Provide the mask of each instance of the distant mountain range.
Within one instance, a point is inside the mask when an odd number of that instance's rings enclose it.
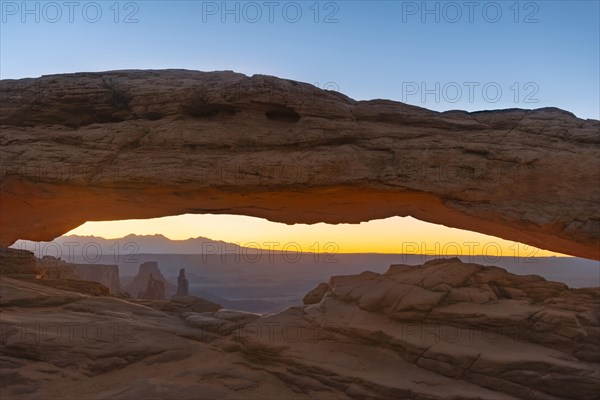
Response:
[[[59,237],[50,242],[35,242],[24,240],[17,241],[12,247],[32,251],[39,257],[46,255],[55,256],[68,260],[69,255],[77,257],[82,255],[85,251],[92,259],[99,249],[103,255],[112,254],[124,255],[131,254],[231,254],[243,252],[250,254],[257,250],[250,248],[246,248],[236,244],[202,237],[191,238],[184,240],[173,240],[159,234],[153,235],[140,235],[130,234],[122,238],[108,239],[100,237],[72,235]]]

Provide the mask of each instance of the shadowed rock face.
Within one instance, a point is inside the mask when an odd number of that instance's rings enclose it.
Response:
[[[139,296],[140,299],[151,300],[165,300],[165,294],[164,282],[154,279],[151,273],[148,279],[147,289],[142,293]]]
[[[117,265],[86,265],[66,263],[59,259],[47,255],[41,259],[37,259],[32,252],[24,250],[0,247],[0,276],[33,281],[39,284],[65,290],[72,290],[97,296],[113,295],[120,293],[120,283]]]
[[[600,166],[600,122],[582,119],[559,109],[520,110],[514,109],[470,113],[458,111],[440,113],[387,100],[355,101],[339,93],[320,90],[307,84],[260,75],[248,77],[235,72],[157,71],[121,71],[45,76],[37,79],[2,80],[0,152],[3,162],[0,218],[2,243],[9,244],[17,239],[50,240],[87,221],[156,217],[189,213],[220,213],[250,215],[287,223],[354,223],[384,217],[410,215],[422,220],[485,233],[568,254],[600,259]]]
[[[8,276],[16,278],[36,279],[44,276],[45,272],[43,268],[41,268],[32,252],[25,251],[17,249],[7,248],[0,247],[0,276]]]
[[[185,276],[185,270],[186,269],[182,268],[179,273],[178,279],[178,283],[176,296],[180,297],[184,297],[189,296],[189,283]]]
[[[112,295],[119,295],[122,291],[119,275],[119,269],[118,265],[88,264],[80,264],[68,263],[54,257],[49,256],[45,256],[41,259],[38,258],[37,265],[43,269],[43,274],[46,279],[54,279],[61,280],[65,279],[89,281],[97,282],[107,287]]]
[[[140,265],[138,273],[129,284],[125,285],[124,290],[133,296],[139,298],[146,298],[152,300],[163,300],[166,298],[170,298],[175,292],[175,286],[165,279],[156,262],[151,261],[145,262]],[[153,287],[150,283],[159,281],[162,285],[162,296],[157,297],[153,295],[149,297],[145,297],[144,294],[148,292]],[[157,285],[155,282],[153,285]]]

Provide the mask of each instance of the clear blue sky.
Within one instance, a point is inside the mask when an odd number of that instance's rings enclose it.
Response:
[[[554,106],[569,110],[584,118],[599,118],[600,12],[598,1],[520,1],[477,1],[471,10],[464,2],[427,2],[425,7],[434,13],[426,14],[422,1],[339,1],[335,2],[287,1],[226,2],[230,14],[223,14],[223,2],[189,1],[75,1],[71,9],[64,2],[28,1],[24,10],[23,1],[2,1],[0,72],[2,79],[40,76],[44,74],[138,68],[142,69],[181,68],[201,70],[229,69],[248,74],[263,73],[322,85],[326,83],[356,99],[389,98],[438,110],[459,109],[474,110],[516,107],[531,108]],[[433,91],[422,99],[423,88]]]

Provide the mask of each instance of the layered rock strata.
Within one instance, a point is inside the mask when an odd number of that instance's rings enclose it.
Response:
[[[600,121],[579,119],[569,112],[553,108],[533,110],[512,109],[476,112],[450,111],[441,113],[388,100],[356,101],[340,93],[321,90],[308,84],[262,75],[246,76],[238,73],[167,70],[64,74],[1,82],[0,149],[3,170],[0,191],[0,239],[5,246],[19,239],[50,240],[88,221],[157,217],[190,213],[243,214],[286,223],[353,223],[380,218],[410,215],[421,220],[479,232],[567,254],[600,260]]]

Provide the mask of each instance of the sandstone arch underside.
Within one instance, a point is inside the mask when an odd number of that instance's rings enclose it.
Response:
[[[461,111],[438,112],[387,100],[356,101],[336,92],[320,90],[312,85],[260,75],[249,77],[238,73],[167,70],[67,74],[1,82],[2,107],[0,112],[2,169],[0,198],[1,239],[4,246],[18,239],[50,240],[87,221],[144,218],[190,213],[243,214],[286,223],[354,223],[379,218],[410,215],[425,221],[481,232],[576,256],[600,259],[600,122],[581,119],[555,108],[532,110],[512,109],[469,113]]]

